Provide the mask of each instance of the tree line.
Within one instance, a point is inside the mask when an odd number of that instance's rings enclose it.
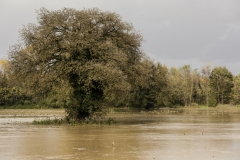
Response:
[[[20,31],[20,36],[22,40],[21,44],[13,45],[8,53],[9,59],[1,61],[0,84],[0,105],[33,104],[40,104],[52,107],[61,107],[66,109],[69,117],[80,120],[100,112],[109,107],[130,107],[142,109],[151,109],[163,107],[188,106],[199,104],[214,107],[219,104],[239,104],[240,76],[233,76],[231,72],[225,67],[215,67],[212,70],[210,64],[204,65],[200,70],[192,69],[190,65],[186,65],[179,68],[168,68],[160,63],[156,63],[152,60],[141,49],[142,37],[134,28],[130,23],[124,22],[118,14],[110,12],[104,12],[96,8],[91,9],[77,10],[70,8],[65,8],[60,10],[50,11],[42,7],[37,13],[38,24],[29,24]]]

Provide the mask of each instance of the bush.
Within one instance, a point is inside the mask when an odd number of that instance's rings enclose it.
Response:
[[[198,107],[200,106],[196,103],[191,103],[191,106],[194,107]]]
[[[209,107],[216,107],[218,103],[216,99],[214,98],[209,98]]]

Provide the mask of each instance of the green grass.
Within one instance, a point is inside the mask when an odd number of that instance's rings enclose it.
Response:
[[[200,105],[197,107],[202,108],[209,108],[205,105]]]

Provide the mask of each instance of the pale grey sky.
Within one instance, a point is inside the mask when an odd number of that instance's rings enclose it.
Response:
[[[148,56],[158,62],[165,64],[169,67],[179,67],[189,63],[194,68],[199,68],[209,61],[214,66],[226,66],[232,73],[236,75],[240,73],[240,0],[0,0],[0,58],[7,58],[7,52],[10,46],[18,43],[19,37],[18,31],[25,25],[29,23],[36,23],[36,10],[42,7],[52,10],[60,9],[65,7],[69,7],[79,9],[97,7],[102,10],[115,12],[121,15],[123,20],[132,23],[137,31],[140,31],[144,38],[142,48]]]

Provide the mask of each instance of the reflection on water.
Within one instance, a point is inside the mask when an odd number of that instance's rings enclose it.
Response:
[[[85,126],[38,126],[22,123],[22,121],[29,121],[33,119],[16,118],[13,124],[14,118],[0,118],[0,159],[75,159],[82,159],[86,160],[90,159],[109,160],[134,160],[165,159],[169,160],[174,159],[182,160],[191,159],[208,159],[237,160],[240,156],[240,114],[234,114],[231,115],[225,114],[216,115],[208,114],[124,114],[114,115],[121,123],[116,125],[99,127]],[[115,147],[112,144],[114,141]]]

